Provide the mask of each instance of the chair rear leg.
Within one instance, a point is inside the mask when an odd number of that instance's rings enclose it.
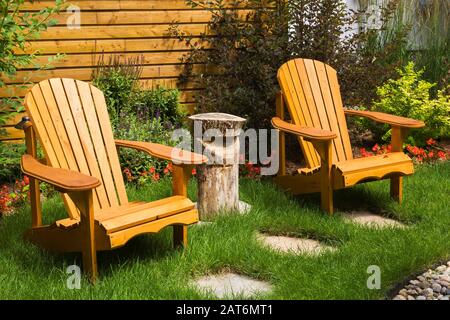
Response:
[[[390,194],[392,198],[400,204],[402,203],[403,197],[403,187],[402,189],[403,181],[403,177],[392,177],[390,180]]]
[[[187,247],[188,241],[187,233],[188,235],[187,228],[189,228],[185,225],[177,225],[173,226],[173,236],[174,246],[175,248],[182,247]]]

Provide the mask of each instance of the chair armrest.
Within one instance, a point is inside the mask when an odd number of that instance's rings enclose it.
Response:
[[[374,121],[389,124],[393,126],[408,128],[421,128],[425,126],[424,122],[418,120],[402,117],[393,115],[379,112],[367,111],[358,110],[344,109],[344,113],[348,115],[365,117],[374,120]]]
[[[308,127],[303,127],[286,122],[277,117],[273,117],[271,122],[274,127],[279,130],[299,136],[303,137],[304,139],[308,141],[312,140],[317,141],[327,141],[335,139],[337,135],[331,131],[314,128]]]
[[[196,165],[205,163],[209,160],[205,156],[187,151],[181,149],[153,143],[147,142],[130,141],[120,140],[115,140],[116,146],[133,149],[145,152],[152,156],[157,158],[174,162],[174,164],[179,164]]]
[[[22,156],[21,163],[21,167],[24,174],[36,179],[50,184],[56,187],[60,191],[65,193],[91,190],[101,185],[100,181],[97,178],[80,173],[75,171],[47,166],[43,164],[30,155],[27,154]]]

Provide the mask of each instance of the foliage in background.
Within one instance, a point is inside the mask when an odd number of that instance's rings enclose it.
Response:
[[[147,119],[140,119],[134,115],[129,115],[128,117],[122,118],[115,129],[115,138],[118,139],[134,141],[145,141],[167,145],[174,144],[171,140],[171,132],[165,127],[159,118]],[[132,177],[137,177],[142,173],[148,171],[151,167],[155,168],[157,173],[161,173],[166,166],[168,162],[159,160],[153,157],[148,156],[146,153],[124,148],[120,148],[120,160],[122,168],[132,175]],[[134,180],[127,177],[128,181]]]
[[[245,164],[241,164],[239,167],[239,173],[240,177],[243,177],[253,179],[261,179],[261,167],[257,166],[251,162],[246,161]]]
[[[409,62],[403,69],[397,69],[399,76],[397,80],[391,79],[377,89],[378,98],[373,103],[373,110],[397,115],[420,120],[425,121],[426,127],[419,130],[412,130],[408,139],[413,145],[424,145],[426,139],[431,137],[436,139],[450,136],[450,96],[446,95],[442,90],[438,90],[437,96],[434,100],[431,95],[431,90],[437,85],[422,79],[423,71],[415,71],[413,62]],[[387,141],[390,137],[390,130],[385,125],[382,135],[382,140]]]
[[[398,22],[397,13],[401,0],[389,0],[385,6],[373,5],[373,10],[361,10],[355,16],[354,23],[358,24],[358,32],[353,34],[344,40],[346,49],[340,61],[336,61],[336,68],[340,77],[340,84],[345,106],[366,106],[370,108],[372,101],[376,96],[376,88],[389,79],[396,77],[395,69],[409,62],[409,53],[407,47],[407,38],[410,31],[409,26]]]
[[[21,172],[20,167],[20,160],[21,156],[25,153],[25,145],[21,144],[0,142],[0,181],[12,183],[16,177],[20,176]]]
[[[144,141],[169,145],[174,143],[171,139],[171,130],[181,126],[184,114],[180,109],[179,102],[179,91],[165,88],[145,89],[141,87],[139,80],[142,72],[143,56],[136,57],[124,60],[117,56],[112,56],[106,59],[103,54],[99,61],[99,66],[94,75],[93,84],[104,92],[111,121],[116,139],[139,141]],[[119,157],[126,181],[142,182],[150,168],[154,168],[156,174],[162,174],[168,163],[155,159],[142,152],[121,147]]]
[[[186,0],[193,7],[207,7],[212,13],[212,18],[208,25],[208,33],[216,35],[213,37],[203,34],[200,39],[180,31],[176,24],[171,26],[170,33],[188,44],[192,50],[182,60],[186,65],[181,81],[193,81],[206,90],[200,91],[197,98],[200,111],[222,111],[242,116],[248,119],[247,125],[255,128],[270,127],[270,119],[275,113],[275,94],[279,89],[276,77],[277,69],[289,59],[297,57],[317,59],[333,66],[339,72],[345,105],[367,105],[375,95],[375,88],[393,75],[398,64],[397,57],[405,44],[406,30],[398,30],[393,33],[390,41],[382,46],[376,43],[378,30],[369,29],[363,30],[359,33],[351,32],[359,18],[360,14],[349,11],[343,0],[294,0],[288,1],[274,0],[270,1],[240,0],[233,1],[233,6],[249,7],[253,8],[244,16],[237,11],[229,9],[226,1],[220,0],[209,1],[206,5],[202,1]],[[397,7],[399,0],[394,0],[391,5],[383,9],[381,14],[382,28],[386,28]],[[203,69],[199,72],[197,65],[202,65]]]
[[[135,112],[139,119],[159,119],[164,124],[167,129],[171,129],[173,126],[178,127],[182,122],[186,114],[179,108],[179,91],[175,89],[168,89],[161,87],[150,90],[142,90],[138,92],[138,103]]]
[[[27,40],[39,38],[40,33],[57,22],[50,18],[51,15],[60,11],[64,1],[62,0],[56,0],[54,7],[49,7],[33,13],[25,12],[27,13],[20,12],[20,8],[24,4],[25,0],[0,0],[0,73],[2,76],[0,79],[0,89],[5,86],[4,78],[14,78],[18,68],[32,65],[37,69],[46,67],[37,65],[34,60],[38,52],[29,53],[25,52]],[[4,124],[14,113],[20,106],[18,102],[14,99],[0,99],[0,126]],[[49,63],[55,58],[51,56]]]
[[[108,109],[113,126],[117,125],[116,121],[120,119],[121,115],[130,113],[137,103],[137,96],[136,92],[140,89],[138,81],[142,73],[143,55],[129,58],[124,61],[119,55],[111,55],[106,61],[104,53],[99,58],[93,77],[93,84],[104,93]]]
[[[449,47],[450,34],[449,23],[450,5],[450,1],[434,0],[421,1],[413,0],[401,0],[396,13],[397,19],[397,25],[403,24],[410,26],[411,31],[408,36],[408,50],[410,50],[410,58],[416,63],[417,67],[424,70],[423,78],[438,85],[432,91],[435,95],[438,89],[443,89],[447,91],[450,78],[450,45]]]
[[[234,0],[231,6],[229,2],[221,0],[215,0],[207,2],[187,0],[187,4],[195,8],[199,7],[208,8],[212,14],[212,18],[207,27],[209,33],[214,33],[216,37],[211,37],[206,33],[201,35],[200,39],[180,31],[177,25],[172,25],[169,32],[188,44],[192,51],[183,57],[182,62],[186,63],[184,71],[180,78],[181,82],[192,81],[199,87],[206,88],[197,95],[198,112],[226,112],[244,117],[248,120],[247,125],[253,127],[268,127],[270,117],[274,112],[274,98],[278,88],[276,77],[277,68],[287,59],[287,46],[288,40],[286,15],[286,6],[280,1]],[[254,10],[244,13],[229,8],[238,6],[251,6]],[[199,73],[194,68],[200,64],[204,65]],[[271,5],[272,9],[266,8]]]
[[[2,185],[0,188],[0,215],[2,215],[10,212],[16,207],[25,203],[29,197],[29,178],[25,175],[22,180],[16,180],[14,185],[11,188],[7,185]]]

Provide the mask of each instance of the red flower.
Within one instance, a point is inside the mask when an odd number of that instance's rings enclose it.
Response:
[[[261,173],[261,169],[259,167],[256,167],[252,168],[252,170],[255,174],[259,175]]]
[[[27,186],[29,184],[29,180],[28,176],[25,175],[23,178],[23,180]]]
[[[155,167],[151,167],[149,170],[150,173],[153,174],[154,174],[156,170],[155,171]]]
[[[160,176],[159,173],[155,173],[152,177],[154,181],[159,181],[160,180]]]
[[[362,157],[368,157],[373,156],[373,153],[372,152],[368,152],[365,148],[360,148],[360,153]]]
[[[376,152],[380,150],[380,146],[377,144],[376,144],[372,147],[372,151]]]
[[[442,151],[438,151],[437,155],[440,159],[445,160],[447,157],[446,153]]]
[[[430,138],[426,141],[427,145],[431,146],[436,144],[436,141],[434,139]]]
[[[167,175],[170,173],[169,169],[166,167],[163,171],[164,174]]]
[[[123,171],[123,173],[124,173],[126,177],[129,182],[133,180],[133,178],[131,172],[129,168],[125,168]]]
[[[193,168],[191,173],[193,174],[191,175],[196,175],[196,173],[197,173],[195,168]]]

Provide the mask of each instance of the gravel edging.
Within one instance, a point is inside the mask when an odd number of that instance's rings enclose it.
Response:
[[[450,300],[450,260],[445,264],[439,264],[435,267],[417,275],[416,277],[408,281],[405,281],[402,286],[397,287],[396,290],[392,292],[391,299],[393,296],[393,300]]]

